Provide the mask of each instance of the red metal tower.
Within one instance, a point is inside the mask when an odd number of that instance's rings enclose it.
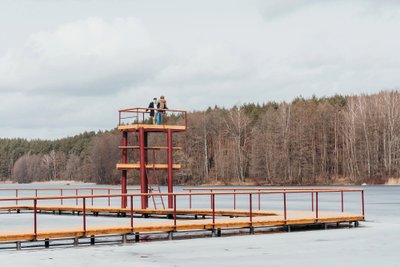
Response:
[[[118,128],[122,133],[122,145],[119,147],[122,151],[122,159],[121,163],[117,164],[117,169],[121,170],[122,174],[121,179],[121,193],[127,193],[127,178],[128,170],[139,170],[140,182],[140,189],[141,193],[149,193],[149,169],[167,171],[168,183],[168,193],[173,193],[173,170],[180,169],[180,164],[174,164],[173,157],[173,151],[181,148],[177,147],[173,147],[173,133],[182,132],[186,131],[187,127],[187,115],[186,111],[168,109],[163,111],[163,116],[162,123],[158,125],[154,125],[149,117],[150,109],[146,108],[131,108],[127,109],[119,110],[119,119]],[[150,133],[157,133],[166,134],[166,138],[167,142],[166,146],[148,146],[148,137]],[[167,150],[167,163],[161,164],[154,162],[156,156],[153,156],[153,162],[149,162],[149,150]],[[133,133],[138,135],[138,145],[128,145],[128,133]],[[128,159],[128,149],[139,150],[139,160],[132,158]],[[141,205],[142,209],[148,208],[148,196],[141,196]],[[172,196],[168,196],[168,208],[173,208],[173,200]],[[122,197],[121,202],[121,207],[125,208],[127,205],[127,201],[126,197]],[[155,113],[158,110],[154,109]]]

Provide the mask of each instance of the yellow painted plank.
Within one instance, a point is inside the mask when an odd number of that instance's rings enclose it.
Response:
[[[120,163],[116,165],[117,169],[140,169],[140,164],[124,164]],[[166,169],[168,168],[168,164],[146,164],[146,168],[149,169]],[[173,164],[173,169],[179,169],[181,168],[181,164]]]
[[[119,125],[118,128],[121,131],[136,131],[141,128],[143,128],[146,130],[162,131],[168,129],[170,129],[176,131],[184,131],[186,130],[186,126],[178,125],[161,125],[143,124],[133,124],[129,125]]]

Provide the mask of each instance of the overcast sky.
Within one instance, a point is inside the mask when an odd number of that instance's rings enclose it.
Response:
[[[117,125],[118,109],[146,106],[153,96],[165,95],[170,108],[193,110],[200,110],[216,105],[228,107],[249,102],[290,101],[297,96],[373,93],[385,89],[398,89],[400,85],[400,0],[271,0],[183,1],[85,0],[0,0],[0,137],[17,137],[53,139],[74,135],[85,131],[111,129]]]

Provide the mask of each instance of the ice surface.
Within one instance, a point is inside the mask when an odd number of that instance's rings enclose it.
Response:
[[[100,245],[88,247],[47,249],[14,251],[0,251],[0,258],[1,266],[58,266],[62,267],[81,266],[219,266],[388,266],[400,266],[400,186],[367,186],[365,195],[366,203],[366,222],[361,222],[360,228],[346,228],[312,231],[284,233],[247,235],[213,238],[205,238],[184,240],[162,241],[121,245]],[[358,209],[359,200],[357,196],[346,196],[348,208]],[[303,206],[301,198],[298,204],[291,204]],[[221,207],[230,203],[222,201]],[[248,202],[243,198],[243,206]],[[332,208],[338,203],[332,202]]]

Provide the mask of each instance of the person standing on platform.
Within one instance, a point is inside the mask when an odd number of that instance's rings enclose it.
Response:
[[[162,96],[161,95],[160,100],[157,105],[157,124],[160,125],[162,124],[163,116],[165,113],[165,109],[168,109],[167,106],[166,100],[164,96]]]
[[[155,115],[156,115],[156,111],[155,109],[157,108],[158,104],[157,98],[155,97],[152,99],[154,100],[149,103],[148,109],[150,109],[150,117],[152,118],[153,124],[156,124],[157,123],[157,119]],[[147,109],[146,111],[148,111]]]

